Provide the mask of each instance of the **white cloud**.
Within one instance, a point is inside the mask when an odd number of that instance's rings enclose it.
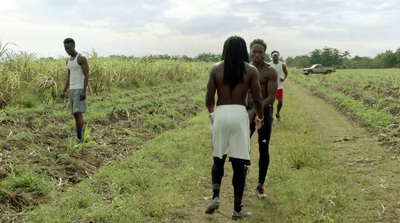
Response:
[[[168,18],[174,18],[179,19],[183,21],[191,19],[195,17],[210,14],[216,15],[222,13],[229,8],[229,2],[221,0],[220,1],[210,0],[193,1],[181,0],[170,0],[170,8],[165,10],[163,13],[164,16]]]
[[[360,26],[364,27],[373,28],[382,27],[387,25],[389,19],[387,15],[383,15],[378,13],[372,13],[370,14],[351,14],[345,15],[343,16],[345,20],[347,23],[352,25],[353,26]]]
[[[5,2],[1,2],[0,13],[6,13],[10,11],[14,11],[18,9],[18,5],[16,1],[3,1]]]
[[[395,6],[398,5],[398,1],[396,0],[387,1],[383,2],[378,2],[374,0],[368,0],[370,1],[356,2],[348,2],[348,4],[354,7],[364,10],[369,10],[378,11],[388,9],[390,9]]]
[[[16,43],[24,51],[34,52],[44,56],[57,56],[65,53],[61,43],[64,38],[68,36],[75,38],[81,51],[91,51],[92,47],[102,55],[119,54],[142,56],[148,54],[185,54],[191,56],[204,52],[220,53],[225,39],[232,35],[241,35],[248,43],[255,38],[265,39],[269,49],[280,50],[283,56],[294,56],[308,53],[315,49],[327,46],[350,51],[352,55],[366,55],[373,56],[388,49],[396,50],[399,46],[398,39],[400,32],[395,28],[400,26],[400,9],[396,0],[389,0],[381,3],[374,0],[328,0],[324,1],[298,0],[284,0],[280,1],[264,0],[196,0],[191,1],[181,0],[137,0],[133,1],[123,0],[71,0],[67,2],[46,0],[16,0],[12,1],[3,1],[0,8],[0,41]]]
[[[235,12],[234,15],[235,16],[243,18],[249,20],[249,22],[255,22],[259,20],[261,18],[262,18],[263,13],[262,15],[262,13],[246,12]]]
[[[145,33],[152,35],[152,34],[161,36],[169,34],[173,31],[172,30],[164,24],[160,23],[147,23],[144,27]]]
[[[146,3],[143,3],[142,6],[143,8],[149,10],[154,11],[159,9],[159,7],[155,5],[151,5]]]

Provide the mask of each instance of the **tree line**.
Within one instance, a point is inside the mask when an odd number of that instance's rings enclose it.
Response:
[[[383,68],[400,68],[400,47],[394,52],[390,50],[386,50],[386,52],[378,54],[373,58],[369,57],[357,56],[351,57],[349,51],[341,51],[337,49],[329,47],[325,47],[322,49],[316,49],[306,55],[297,56],[293,57],[289,57],[285,60],[288,67],[292,67],[301,68],[309,67],[314,64],[321,64],[324,66],[328,66],[335,67],[338,69],[360,69]]]
[[[314,64],[321,64],[324,66],[336,67],[338,69],[360,69],[383,68],[400,68],[400,47],[394,52],[391,50],[386,50],[386,52],[379,54],[372,58],[365,56],[357,56],[351,57],[349,51],[341,51],[337,49],[325,46],[323,49],[316,49],[310,52],[309,54],[286,58],[286,66],[291,67],[302,68],[309,67]],[[139,58],[148,61],[163,59],[164,60],[179,60],[201,62],[217,62],[221,60],[221,54],[216,54],[208,52],[210,53],[201,53],[196,56],[192,57],[184,55],[171,55],[165,54],[149,55]],[[2,45],[0,40],[0,62],[7,58],[14,58],[17,56],[28,56],[35,58],[35,54],[24,52],[17,53],[7,48],[8,43]],[[84,52],[89,58],[98,57],[98,53],[93,48],[92,52]],[[138,58],[133,56],[117,55],[112,55],[108,57],[131,58]],[[270,62],[271,60],[269,54],[265,54],[265,62]],[[56,58],[48,57],[46,58],[39,58],[45,60],[54,60]],[[281,56],[280,61],[284,60]]]

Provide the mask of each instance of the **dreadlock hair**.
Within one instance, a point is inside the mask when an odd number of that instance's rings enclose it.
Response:
[[[67,38],[64,40],[64,44],[73,43],[75,46],[75,41],[71,38]]]
[[[256,44],[259,44],[263,46],[264,48],[264,54],[267,48],[267,46],[265,42],[261,39],[256,39],[254,40],[250,43],[250,51],[252,47],[252,46]]]
[[[249,62],[249,58],[247,50],[246,43],[244,39],[238,36],[232,36],[227,39],[224,44],[222,56],[222,60],[224,60],[224,73],[223,82],[230,85],[233,89],[238,84],[244,82],[244,75],[246,72],[244,62]]]

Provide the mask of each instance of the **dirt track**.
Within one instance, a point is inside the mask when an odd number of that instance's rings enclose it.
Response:
[[[385,222],[396,223],[400,222],[400,190],[398,190],[400,183],[399,173],[400,157],[392,151],[386,151],[368,132],[340,113],[332,106],[289,80],[285,89],[285,103],[282,113],[283,121],[290,113],[292,100],[303,105],[300,112],[308,117],[312,117],[312,129],[330,144],[326,146],[334,148],[326,154],[338,168],[333,168],[342,170],[343,182],[337,182],[345,194],[341,195],[351,202],[358,211],[350,209],[344,211],[343,216],[351,216],[350,222]],[[292,203],[279,204],[277,197],[286,190],[278,185],[273,185],[273,179],[266,182],[266,192],[270,198],[262,201],[257,198],[253,189],[257,183],[258,167],[258,152],[257,137],[252,138],[252,165],[244,196],[244,203],[246,210],[253,212],[253,216],[246,219],[242,222],[292,222],[287,214],[280,205],[292,206]],[[231,218],[233,206],[233,188],[231,184],[232,174],[231,164],[227,163],[223,180],[220,209],[213,215],[204,215],[204,210],[211,198],[211,175],[204,177],[199,183],[199,194],[208,195],[195,201],[178,212],[183,217],[175,218],[170,222],[233,222]],[[279,155],[280,140],[290,140],[284,129],[291,128],[289,122],[275,123],[273,127],[272,140],[270,149],[271,159],[270,168],[280,169],[276,165],[276,159],[287,159]],[[362,213],[359,217],[353,213]],[[308,222],[305,217],[301,222]],[[187,196],[191,195],[190,191]]]

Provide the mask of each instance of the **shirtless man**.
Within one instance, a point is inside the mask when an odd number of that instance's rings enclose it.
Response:
[[[259,73],[259,79],[262,96],[264,112],[264,124],[262,128],[258,130],[258,138],[260,158],[259,159],[259,174],[257,190],[257,196],[261,199],[267,198],[264,192],[263,185],[265,181],[270,160],[269,151],[269,143],[271,135],[273,116],[273,105],[277,91],[277,73],[275,69],[265,62],[265,52],[267,47],[265,42],[260,39],[255,39],[250,45],[252,61],[252,65],[256,67]],[[250,139],[256,128],[254,123],[255,111],[253,108],[254,104],[254,99],[249,96],[247,108],[248,110],[250,122]]]
[[[246,111],[246,96],[248,91],[250,91],[253,101],[255,117],[255,128],[259,129],[262,127],[263,119],[262,105],[260,87],[257,69],[253,66],[248,64],[249,60],[245,41],[241,37],[233,36],[226,40],[223,50],[222,61],[214,65],[211,69],[207,86],[206,101],[206,105],[210,114],[211,122],[213,155],[214,163],[212,169],[212,177],[213,199],[206,209],[206,214],[212,214],[215,210],[219,208],[219,195],[222,178],[224,174],[224,165],[228,150],[230,155],[229,160],[232,164],[234,173],[232,182],[234,187],[234,209],[232,219],[238,219],[243,218],[251,215],[251,213],[244,210],[241,206],[245,183],[245,165],[250,165],[250,135],[248,115]],[[217,109],[214,112],[215,102],[215,93],[217,92]]]

